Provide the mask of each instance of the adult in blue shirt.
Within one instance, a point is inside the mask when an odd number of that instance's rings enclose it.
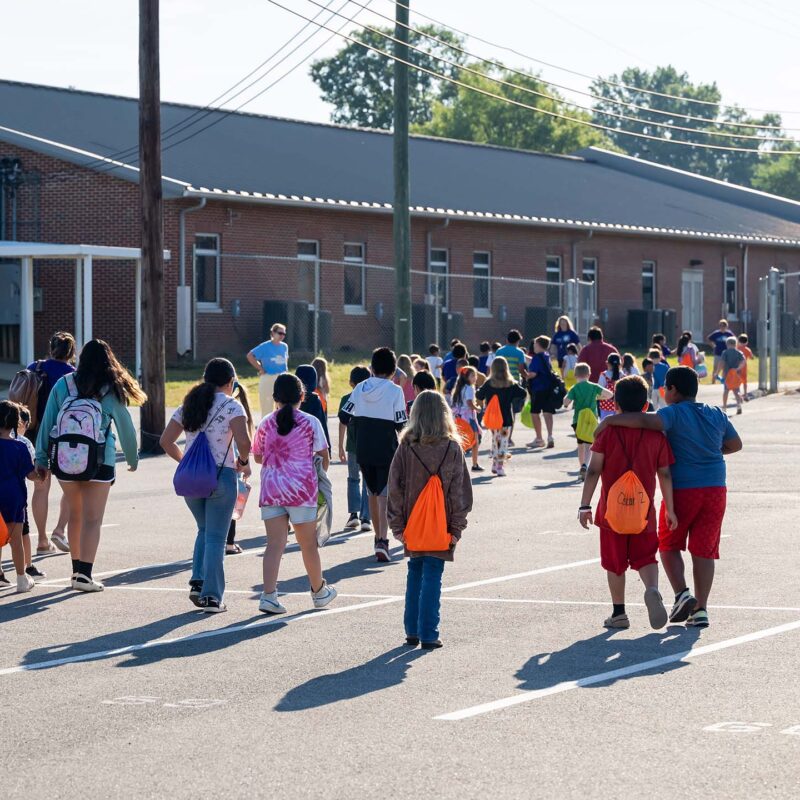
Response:
[[[558,319],[555,326],[555,332],[551,342],[551,347],[555,347],[558,366],[562,368],[568,344],[575,344],[580,350],[580,338],[575,331],[570,318],[565,315],[561,315]]]
[[[281,323],[274,323],[270,330],[271,339],[263,342],[252,349],[247,355],[247,360],[256,370],[260,376],[259,387],[259,397],[262,418],[274,410],[273,392],[276,376],[288,370],[288,347],[285,341],[287,332],[285,326]]]
[[[707,341],[713,345],[714,349],[714,357],[712,377],[712,384],[716,379],[722,367],[722,361],[721,357],[727,348],[726,339],[732,335],[727,319],[721,319],[718,324],[718,328],[707,336]]]

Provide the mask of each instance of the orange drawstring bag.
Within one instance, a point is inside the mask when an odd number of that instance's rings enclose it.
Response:
[[[498,395],[493,395],[487,405],[483,418],[483,426],[488,430],[499,430],[503,428],[503,418]]]
[[[472,449],[477,444],[476,439],[475,432],[467,421],[459,417],[455,417],[455,424],[461,440],[462,449],[466,452]]]
[[[0,513],[0,548],[7,545],[10,539],[10,532],[8,527],[3,517]]]
[[[692,368],[696,367],[692,356],[690,352],[686,351],[683,355],[680,362],[681,366],[687,366]]]
[[[615,428],[622,448],[628,461],[628,470],[615,481],[608,491],[605,516],[606,521],[612,530],[620,534],[640,534],[647,526],[650,507],[650,500],[641,481],[632,469],[632,463],[625,448],[623,437],[619,430]],[[640,445],[644,431],[641,432],[637,450]]]
[[[318,396],[323,409],[324,413],[327,414],[327,401],[324,395],[319,388],[315,388],[314,393]]]
[[[450,451],[448,447],[435,473],[431,473],[414,449],[409,445],[410,450],[423,466],[430,476],[426,484],[416,499],[404,531],[403,540],[407,550],[414,552],[434,552],[450,550],[450,536],[448,532],[443,488],[439,473],[446,458]]]
[[[742,382],[741,377],[738,371],[734,369],[729,369],[725,378],[725,386],[730,390],[736,391],[741,386]]]

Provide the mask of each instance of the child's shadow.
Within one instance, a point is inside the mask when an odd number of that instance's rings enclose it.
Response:
[[[519,669],[515,676],[521,681],[520,689],[530,691],[550,688],[564,682],[593,678],[586,686],[608,686],[618,681],[649,674],[674,670],[688,666],[686,661],[674,661],[666,663],[654,663],[651,667],[627,674],[613,674],[618,670],[690,651],[700,635],[698,629],[673,626],[661,632],[654,632],[637,639],[612,638],[620,631],[609,630],[588,639],[578,641],[559,651],[541,653],[533,656]],[[597,679],[602,675],[608,675],[604,680]]]

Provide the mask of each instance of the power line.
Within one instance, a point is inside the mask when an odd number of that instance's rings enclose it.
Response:
[[[644,120],[640,118],[610,111],[595,109],[554,97],[549,94],[498,78],[465,65],[463,66],[442,56],[435,55],[413,45],[408,45],[409,49],[421,53],[461,71],[481,77],[500,85],[548,100],[558,104],[568,105],[580,111],[600,114],[606,117],[635,123],[645,126],[653,126],[662,128],[669,132],[677,131],[734,140],[753,140],[763,143],[767,141],[774,142],[796,142],[791,137],[763,136],[748,134],[739,134],[700,128],[694,128],[651,120]],[[451,48],[488,63],[501,64],[475,55],[459,47],[437,39],[441,43]],[[365,24],[365,29],[395,43],[399,42],[398,38]],[[335,15],[353,21],[345,15],[337,12],[331,12]],[[322,5],[316,0],[306,0],[316,6]],[[529,78],[530,76],[513,69],[511,71]],[[414,29],[403,25],[409,31]],[[713,119],[703,121],[713,123]]]
[[[608,85],[631,90],[650,95],[679,100],[700,105],[722,107],[722,106],[733,107],[736,104],[728,104],[685,97],[643,88],[617,81],[600,78],[546,61],[521,52],[513,48],[495,43],[463,30],[447,24],[415,9],[411,12],[424,19],[479,42],[511,53],[529,61],[566,73]],[[771,109],[762,109],[749,107],[745,110],[761,113],[786,114],[793,115],[800,114],[800,111],[782,111]],[[399,0],[387,0],[393,4],[405,5]]]
[[[431,76],[476,93],[525,109],[588,127],[616,134],[667,144],[722,151],[752,153],[758,155],[800,155],[800,150],[762,151],[757,149],[699,143],[674,139],[669,139],[636,132],[613,128],[586,120],[582,120],[542,108],[534,106],[476,87],[413,63],[406,62],[408,66]],[[333,32],[339,37],[392,60],[402,60],[391,54],[338,31]],[[302,19],[309,19],[296,11],[280,4],[275,0],[266,0],[272,4]],[[314,23],[327,30],[333,30],[320,23]]]

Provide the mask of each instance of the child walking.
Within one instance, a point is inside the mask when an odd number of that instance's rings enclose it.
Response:
[[[393,535],[405,545],[405,555],[409,558],[405,603],[404,622],[407,645],[414,647],[419,643],[423,649],[430,650],[442,647],[439,631],[441,583],[445,562],[453,561],[455,548],[467,524],[467,516],[472,507],[472,487],[465,459],[453,418],[444,398],[439,392],[427,390],[420,393],[414,401],[408,427],[403,432],[389,472],[388,517]],[[424,514],[432,509],[435,504],[444,520],[436,514]],[[439,526],[431,524],[432,517],[441,520]],[[417,549],[422,546],[434,549]]]
[[[509,439],[514,419],[513,402],[524,402],[527,392],[511,375],[508,362],[503,356],[499,355],[492,361],[490,368],[490,377],[476,393],[477,399],[483,402],[485,410],[484,415],[484,426],[492,432],[492,473],[500,477],[505,477],[504,462],[508,459]],[[496,396],[499,407],[500,423],[495,423],[487,419],[490,404]]]
[[[579,351],[576,344],[572,343],[567,345],[565,355],[561,365],[561,371],[562,377],[568,390],[574,386],[576,381],[575,376],[575,369],[578,363],[578,355]]]
[[[738,343],[736,337],[730,336],[726,341],[726,349],[720,357],[721,370],[724,381],[722,409],[727,410],[729,392],[733,392],[738,415],[742,413],[742,400],[740,389],[742,382],[742,373],[746,366],[746,359],[742,352],[737,348]]]
[[[8,530],[13,562],[16,574],[16,592],[21,593],[30,592],[34,587],[34,579],[25,572],[25,555],[23,543],[23,524],[25,520],[27,501],[26,479],[33,480],[37,478],[33,461],[27,447],[17,437],[20,423],[19,406],[15,403],[6,400],[0,402],[0,515]]]
[[[580,437],[578,433],[578,424],[581,413],[585,411],[592,416],[596,427],[597,417],[596,413],[598,400],[607,400],[613,397],[610,391],[590,381],[591,367],[586,363],[578,363],[575,368],[575,386],[568,392],[564,402],[564,407],[568,408],[573,403],[573,414],[572,427],[576,432],[578,447],[578,457],[580,468],[579,480],[584,480],[588,469],[591,441]]]
[[[25,572],[36,581],[46,578],[46,573],[40,570],[32,561],[32,547],[30,539],[30,519],[29,510],[26,506],[25,515],[25,520],[23,524],[23,546],[25,558]],[[17,431],[17,439],[25,445],[33,461],[35,462],[35,447],[27,436],[31,421],[31,414],[28,408],[22,404],[18,404],[20,421]],[[33,481],[34,490],[41,481]]]
[[[259,611],[270,614],[286,613],[286,609],[278,600],[277,581],[281,559],[287,543],[289,520],[293,525],[309,580],[314,608],[325,608],[338,594],[323,578],[317,538],[317,518],[318,476],[315,458],[320,457],[322,469],[327,472],[329,464],[328,444],[319,420],[299,410],[305,388],[297,376],[285,372],[276,378],[273,397],[276,410],[261,420],[253,442],[253,452],[256,462],[262,465],[260,498],[261,516],[265,524],[267,544],[263,559],[263,590],[259,604]]]
[[[365,532],[372,530],[367,490],[366,485],[362,478],[356,456],[356,449],[354,431],[340,421],[339,426],[339,457],[341,463],[346,463],[348,468],[347,487],[348,509],[349,516],[344,528],[349,531],[359,529]],[[351,370],[349,379],[351,390],[370,377],[370,370],[360,364]],[[344,395],[341,399],[339,407],[339,413],[349,401],[352,392]]]
[[[481,473],[485,469],[478,464],[479,456],[480,430],[477,420],[479,408],[476,401],[476,391],[475,387],[478,376],[477,370],[471,366],[466,366],[461,369],[453,390],[451,403],[454,417],[462,420],[468,424],[474,434],[474,446],[470,449],[472,461],[472,471]]]
[[[621,368],[621,359],[619,354],[610,354],[607,359],[607,363],[608,369],[599,376],[598,384],[601,387],[608,390],[612,397],[612,399],[601,400],[599,404],[600,420],[615,413],[615,407],[613,396],[616,383],[623,376]]]
[[[317,374],[317,385],[314,392],[319,398],[323,410],[327,415],[328,406],[328,402],[331,390],[331,385],[328,373],[328,363],[326,359],[322,357],[317,357],[310,362]]]
[[[749,401],[748,384],[748,372],[747,361],[754,359],[754,355],[752,351],[749,347],[749,338],[747,334],[739,334],[737,348],[745,358],[745,362],[741,370],[741,375],[744,401]]]
[[[617,428],[606,428],[594,441],[579,512],[579,523],[587,530],[592,523],[592,500],[598,480],[602,481],[601,496],[593,522],[600,530],[601,565],[606,571],[613,606],[611,616],[604,621],[605,628],[627,629],[630,625],[625,608],[625,574],[628,568],[636,570],[645,586],[644,600],[652,629],[660,629],[667,624],[667,614],[658,586],[658,566],[656,558],[658,543],[654,497],[657,475],[664,501],[667,525],[671,531],[677,527],[674,509],[670,466],[674,461],[669,445],[663,435],[654,431]],[[636,533],[618,533],[613,526],[613,515],[609,506],[609,491],[631,469],[646,493],[648,507],[644,529]],[[640,376],[625,376],[615,386],[615,403],[618,413],[640,412],[647,407],[647,385]]]

